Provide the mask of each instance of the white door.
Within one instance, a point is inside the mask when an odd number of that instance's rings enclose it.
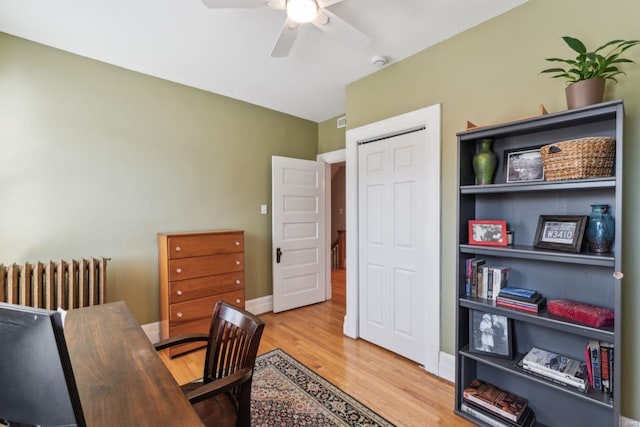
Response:
[[[425,359],[426,320],[424,303],[425,297],[425,243],[428,237],[425,210],[426,155],[424,129],[371,142],[360,144],[358,148],[359,216],[360,336],[365,339],[417,362],[423,364]],[[439,228],[432,231],[439,234]]]
[[[272,161],[272,231],[273,273],[273,311],[278,312],[324,301],[326,293],[326,246],[325,223],[325,164],[313,161],[273,156]]]

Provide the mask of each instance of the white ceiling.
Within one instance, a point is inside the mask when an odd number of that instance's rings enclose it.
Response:
[[[224,10],[207,8],[198,0],[1,0],[0,5],[0,31],[114,65],[241,100],[314,121],[319,122],[344,113],[346,85],[376,71],[370,60],[375,55],[384,55],[396,62],[521,4],[527,0],[346,0],[328,9],[370,37],[372,42],[361,51],[353,51],[309,24],[304,26],[289,56],[285,58],[270,58],[270,52],[286,17],[283,11],[260,9]]]

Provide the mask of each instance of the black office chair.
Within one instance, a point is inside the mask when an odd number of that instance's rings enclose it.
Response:
[[[214,308],[209,334],[193,334],[174,337],[158,342],[155,346],[157,351],[177,345],[193,342],[206,341],[207,345],[203,375],[203,379],[182,386],[183,391],[206,426],[233,426],[250,427],[250,412],[251,390],[254,364],[265,323],[253,314],[220,300]]]

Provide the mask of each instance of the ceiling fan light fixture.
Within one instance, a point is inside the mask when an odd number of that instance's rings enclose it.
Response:
[[[317,16],[318,8],[317,4],[315,0],[287,0],[286,8],[287,12],[289,18],[294,21],[300,23],[306,23],[310,22]]]

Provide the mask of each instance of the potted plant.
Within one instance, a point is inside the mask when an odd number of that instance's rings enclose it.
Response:
[[[579,39],[567,36],[561,37],[569,47],[579,54],[573,59],[549,58],[545,60],[567,64],[567,68],[550,68],[540,72],[545,73],[554,73],[553,78],[563,78],[567,79],[566,95],[568,108],[571,109],[602,102],[606,80],[618,81],[614,77],[625,73],[619,70],[618,65],[624,63],[633,63],[634,61],[619,56],[626,50],[636,45],[640,44],[640,40],[612,40],[590,52]],[[604,52],[608,47],[608,52]]]

